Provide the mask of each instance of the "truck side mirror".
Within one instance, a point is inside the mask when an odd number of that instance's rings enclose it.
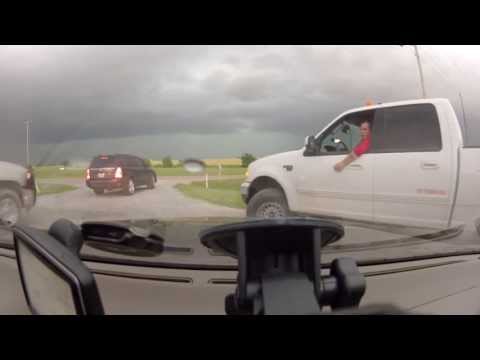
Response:
[[[14,243],[18,268],[25,297],[31,312],[35,315],[104,315],[104,310],[95,280],[91,272],[82,262],[76,252],[46,232],[25,226],[15,226],[14,231]]]
[[[313,155],[316,153],[315,142],[315,137],[311,135],[305,138],[305,150],[304,155]]]
[[[305,147],[312,147],[314,143],[314,136],[310,135],[305,138]]]

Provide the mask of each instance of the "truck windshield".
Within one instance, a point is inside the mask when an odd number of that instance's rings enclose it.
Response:
[[[345,253],[360,261],[394,261],[414,256],[441,256],[461,251],[480,252],[477,226],[480,222],[480,148],[465,146],[464,132],[475,117],[480,82],[474,70],[480,61],[480,47],[419,46],[427,95],[424,99],[412,48],[404,46],[98,46],[0,46],[1,109],[0,134],[0,217],[43,230],[61,217],[80,224],[86,221],[117,221],[159,231],[171,248],[160,256],[144,257],[86,246],[81,250],[84,258],[106,263],[174,267],[234,269],[237,261],[221,254],[213,253],[201,245],[197,233],[210,226],[262,217],[306,216],[338,221],[346,227],[345,237],[325,250],[325,260]],[[457,91],[437,75],[438,69],[456,79],[462,89],[462,102]],[[202,161],[206,166],[195,173],[186,171],[183,162],[190,157]],[[0,234],[0,251],[12,249],[11,233],[5,228]],[[322,134],[304,147],[305,137],[312,134]]]

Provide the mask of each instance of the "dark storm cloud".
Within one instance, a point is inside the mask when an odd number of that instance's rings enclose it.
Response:
[[[0,47],[0,106],[2,108],[0,142],[21,143],[24,129],[23,120],[32,120],[32,142],[41,144],[58,143],[73,140],[173,133],[206,134],[229,133],[244,129],[309,134],[346,109],[362,105],[369,98],[382,102],[418,97],[418,73],[411,49],[394,46],[377,47],[355,46],[345,47],[273,46],[79,46]],[[432,59],[425,57],[425,71],[430,93],[438,97],[445,94],[445,85],[429,64]],[[460,74],[457,78],[467,83],[466,74]],[[450,85],[448,96],[457,96]]]

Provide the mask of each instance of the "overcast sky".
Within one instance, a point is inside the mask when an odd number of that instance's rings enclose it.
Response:
[[[418,98],[420,93],[418,73],[413,48],[396,46],[0,46],[0,160],[25,162],[25,120],[31,120],[32,157],[35,161],[82,160],[100,153],[127,152],[153,158],[171,155],[176,158],[197,157],[232,157],[247,151],[259,156],[301,147],[305,136],[317,132],[337,115],[347,109],[364,105],[367,99],[384,102]],[[480,93],[480,46],[420,46],[428,97],[448,97],[458,111],[458,91],[463,92],[468,121],[474,122],[477,107],[475,95]]]

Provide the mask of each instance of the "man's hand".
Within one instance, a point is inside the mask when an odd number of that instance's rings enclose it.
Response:
[[[344,168],[344,166],[342,162],[340,162],[336,164],[335,163],[334,170],[337,172],[341,172]]]

